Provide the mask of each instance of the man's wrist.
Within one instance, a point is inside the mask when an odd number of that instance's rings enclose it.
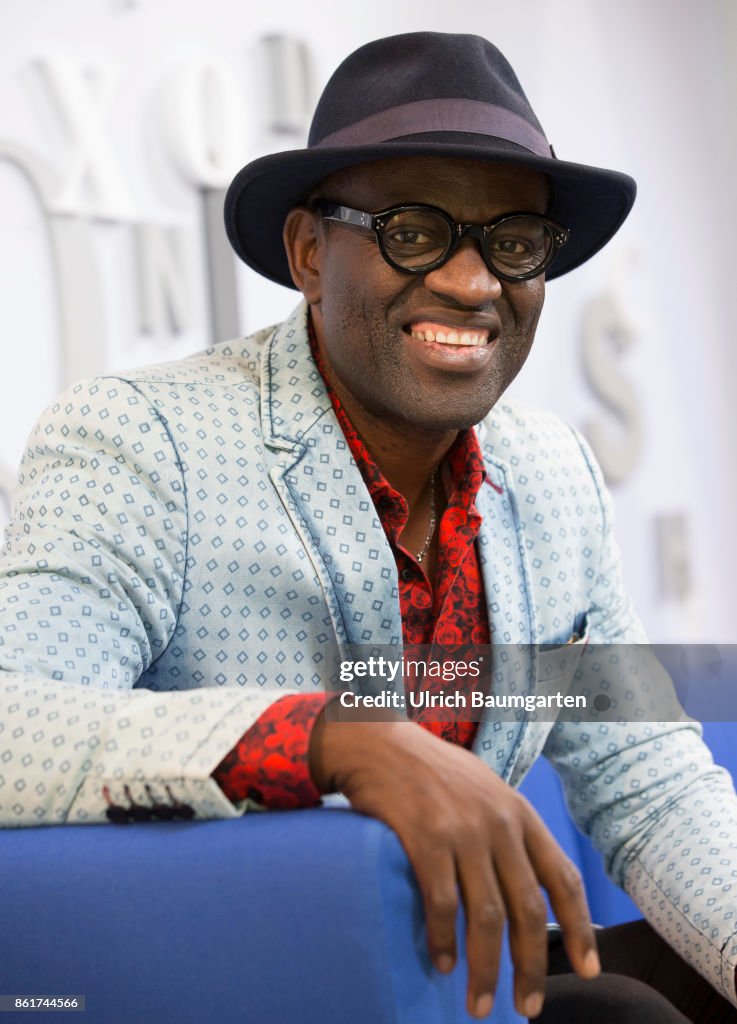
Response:
[[[325,709],[323,709],[314,722],[310,737],[308,756],[308,764],[311,777],[316,788],[322,793],[335,792],[334,787],[324,765],[324,751]]]
[[[362,752],[378,741],[387,728],[410,724],[405,717],[390,709],[343,708],[337,700],[332,700],[316,718],[311,732],[308,758],[309,770],[314,784],[321,793],[331,793],[342,789],[341,778],[352,765],[358,763]]]

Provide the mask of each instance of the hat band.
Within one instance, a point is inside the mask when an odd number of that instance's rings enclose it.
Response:
[[[539,156],[551,158],[551,148],[545,137],[522,117],[502,107],[480,101],[458,98],[422,100],[396,106],[366,117],[326,136],[310,148],[318,148],[375,144],[410,135],[431,132],[464,132],[496,137],[519,145]]]

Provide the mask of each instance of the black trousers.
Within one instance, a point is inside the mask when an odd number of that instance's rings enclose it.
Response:
[[[545,1006],[535,1024],[689,1024],[737,1024],[737,1010],[665,943],[645,921],[637,921],[596,931],[603,974],[593,981],[582,980],[572,973],[562,943],[553,943],[550,950]]]

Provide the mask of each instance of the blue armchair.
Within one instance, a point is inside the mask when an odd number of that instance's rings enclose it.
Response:
[[[49,828],[0,832],[0,994],[86,995],[85,1024],[451,1024],[471,1024],[464,1008],[465,970],[463,960],[450,977],[433,971],[427,955],[421,904],[407,859],[395,835],[381,824],[347,810],[327,809],[250,815],[237,821]],[[536,765],[522,788],[584,874],[593,918],[604,925],[638,916],[637,908],[605,878],[596,853],[569,821],[556,775],[545,761]],[[735,764],[737,724],[706,725],[705,733],[717,760],[729,767]],[[521,1020],[512,1009],[509,955],[505,947],[493,1024],[512,1024]],[[32,1020],[57,1022],[58,1016],[41,1012]],[[9,1012],[2,1023],[29,1019]]]
[[[432,1024],[471,1024],[464,1008],[464,966],[449,976],[440,975],[428,962],[420,899],[405,855],[393,833],[381,824],[344,809],[248,814],[244,819],[226,822],[67,827],[11,831],[0,834],[0,902],[3,924],[0,946],[0,994],[86,995],[85,1024]],[[509,960],[505,951],[494,1022],[506,1024],[520,1020],[511,1007]],[[34,1020],[60,1019],[42,1011]]]

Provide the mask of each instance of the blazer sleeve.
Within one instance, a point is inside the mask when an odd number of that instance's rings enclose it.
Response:
[[[187,804],[201,818],[237,816],[246,806],[231,803],[209,775],[273,700],[274,696],[237,687],[214,687],[161,692],[136,687],[139,678],[173,640],[186,583],[188,527],[185,479],[172,427],[129,381],[105,377],[76,384],[43,414],[29,438],[0,565],[0,826],[18,826],[107,821],[108,803],[173,801]]]
[[[595,713],[584,720],[555,723],[544,750],[561,775],[571,815],[602,853],[609,876],[626,890],[659,933],[734,1004],[737,952],[737,799],[730,775],[715,764],[701,737],[701,725],[677,712],[668,721],[659,720],[662,708],[676,706],[663,698],[670,683],[651,656],[643,630],[624,587],[619,554],[611,529],[611,502],[592,454],[583,439],[578,439],[601,500],[600,546],[590,589],[587,620],[589,652],[582,662],[590,676],[609,671],[618,692],[622,713],[598,721]]]

